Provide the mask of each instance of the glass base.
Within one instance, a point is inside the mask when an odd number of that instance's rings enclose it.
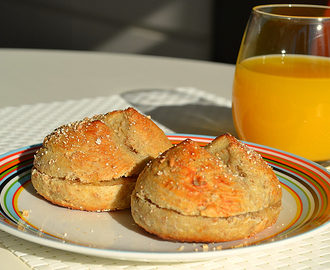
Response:
[[[326,160],[328,161],[320,161],[315,163],[317,163],[324,167],[329,171],[330,171],[330,160]]]

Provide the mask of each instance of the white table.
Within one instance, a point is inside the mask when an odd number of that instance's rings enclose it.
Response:
[[[127,104],[119,98],[125,93],[135,90],[139,92],[150,89],[177,89],[176,95],[203,96],[207,97],[203,102],[223,104],[225,109],[230,110],[231,89],[235,66],[200,61],[131,55],[61,51],[19,50],[1,49],[0,55],[0,154],[21,147],[39,142],[54,128],[63,122],[71,120],[77,120],[101,111],[106,112],[107,108],[113,106],[113,102],[123,102],[114,105],[119,107]],[[227,260],[219,261],[198,262],[191,264],[159,264],[155,263],[144,265],[137,262],[103,260],[98,258],[86,260],[84,256],[68,254],[45,247],[38,248],[33,244],[0,231],[0,269],[69,269],[69,264],[74,269],[90,269],[99,262],[104,265],[97,269],[203,269],[227,267],[234,269],[249,269],[257,264],[256,269],[304,269],[309,268],[330,269],[330,230],[306,240],[257,254],[233,257]],[[50,254],[46,264],[42,264],[45,253]],[[227,124],[232,124],[230,119],[225,119]],[[60,255],[61,262],[56,261]]]
[[[71,99],[89,98],[117,94],[128,90],[152,88],[171,88],[181,86],[190,86],[210,92],[230,99],[234,66],[227,64],[221,64],[201,61],[119,54],[103,53],[92,53],[69,51],[13,50],[2,49],[0,53],[0,81],[1,89],[0,108],[6,106],[14,106],[44,102],[63,101]]]

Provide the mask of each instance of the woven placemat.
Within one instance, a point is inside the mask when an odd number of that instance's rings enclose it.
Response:
[[[149,114],[165,132],[179,132],[214,135],[219,134],[224,131],[235,132],[228,116],[230,112],[230,101],[204,92],[197,89],[184,87],[175,89],[142,89],[128,92],[118,95],[88,99],[11,107],[0,108],[0,154],[25,146],[42,142],[43,138],[54,129],[59,126],[85,117],[118,109],[134,106],[143,113]],[[330,231],[328,230],[316,236],[296,241],[295,243],[251,253],[206,261],[186,263],[173,263],[169,264],[148,262],[134,262],[115,260],[84,255],[55,249],[23,240],[0,230],[0,242],[3,247],[8,249],[32,269],[42,270],[55,269],[178,269],[330,269]],[[167,125],[168,118],[175,117],[180,113],[183,118],[189,118],[190,122],[185,120],[184,130],[181,125]],[[201,128],[195,125],[200,119],[208,123]],[[161,116],[167,112],[166,120]]]
[[[32,243],[21,239],[6,233],[0,230],[0,243],[33,269],[39,270],[72,269],[78,270],[89,269],[153,269],[175,270],[180,269],[281,269],[330,269],[330,232],[328,231],[316,236],[295,242],[289,245],[285,245],[276,248],[240,255],[206,261],[186,263],[173,263],[167,264],[163,263],[143,262],[134,262],[115,260],[84,255],[60,250]]]

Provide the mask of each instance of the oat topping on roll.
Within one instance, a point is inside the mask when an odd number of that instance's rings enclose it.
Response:
[[[195,142],[188,139],[171,148],[157,158],[151,161],[139,175],[135,188],[132,194],[131,211],[135,222],[147,231],[165,239],[187,242],[215,242],[230,241],[250,237],[263,230],[275,223],[281,210],[282,191],[280,183],[270,166],[262,159],[260,155],[229,134],[226,134],[217,138],[205,147],[201,147]]]
[[[172,146],[165,134],[155,123],[132,108],[124,110],[119,110],[99,115],[59,127],[45,138],[42,146],[35,156],[31,179],[34,187],[40,195],[55,204],[70,208],[91,211],[105,211],[130,208],[130,195],[135,185],[136,179],[147,163]]]

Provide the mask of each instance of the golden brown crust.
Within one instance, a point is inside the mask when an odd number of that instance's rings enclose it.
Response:
[[[44,139],[42,147],[36,154],[34,165],[40,172],[56,177],[72,180],[78,179],[84,183],[90,183],[137,174],[142,170],[147,162],[172,146],[172,145],[162,130],[148,118],[140,114],[134,108],[129,108],[125,110],[114,111],[104,115],[100,115],[65,125],[58,128]]]
[[[243,202],[248,199],[247,188],[244,184],[238,182],[221,160],[213,156],[194,141],[187,139],[176,146],[170,149],[156,159],[145,168],[138,179],[136,189],[137,196],[149,200],[160,207],[174,210],[184,215],[198,215],[210,217],[223,217],[235,215],[247,212],[248,208]]]
[[[222,160],[225,164],[232,172],[241,176],[244,182],[251,187],[253,187],[253,191],[250,192],[250,201],[253,201],[257,208],[262,209],[278,202],[282,197],[282,189],[279,181],[271,167],[267,164],[257,152],[248,147],[233,136],[227,133],[214,139],[213,141],[204,147],[208,152]]]
[[[92,184],[97,185],[103,181],[108,181],[125,177],[134,177],[141,172],[147,162],[156,157],[162,152],[173,146],[162,130],[153,122],[147,117],[142,115],[132,108],[124,110],[119,110],[96,116],[62,126],[58,128],[45,138],[42,146],[35,155],[34,166],[40,175],[45,175],[57,181],[67,181],[69,186],[71,183]],[[36,186],[34,177],[32,175],[32,182],[39,193],[40,186]],[[46,196],[45,194],[46,199],[52,200]],[[50,184],[48,188],[53,188]],[[90,204],[89,208],[94,207]]]
[[[167,239],[175,239],[181,241],[209,242],[218,241],[227,241],[250,236],[264,229],[274,223],[279,215],[282,193],[279,181],[272,170],[256,152],[248,148],[229,134],[225,134],[216,139],[204,148],[193,141],[188,139],[171,148],[148,164],[139,176],[134,190],[132,194],[132,214],[136,222],[148,231]],[[187,229],[190,223],[193,228]],[[166,216],[169,221],[163,221]],[[209,222],[214,225],[208,227]],[[242,233],[237,233],[243,228]]]

